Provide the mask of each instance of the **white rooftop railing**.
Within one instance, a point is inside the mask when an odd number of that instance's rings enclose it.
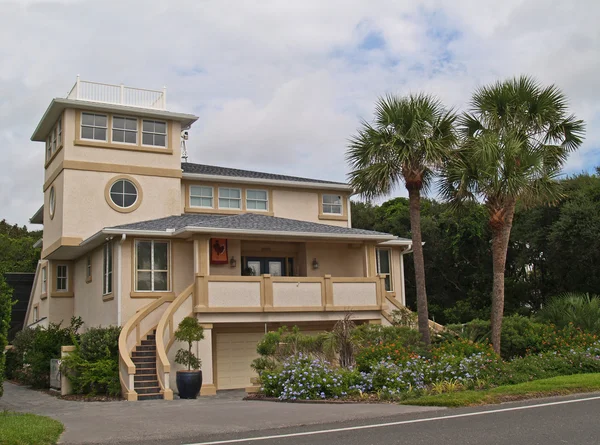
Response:
[[[127,106],[160,110],[166,110],[166,86],[162,91],[127,87],[122,84],[118,85],[114,85],[80,80],[79,76],[77,76],[77,81],[67,96],[67,99],[82,100],[110,104],[115,104]]]

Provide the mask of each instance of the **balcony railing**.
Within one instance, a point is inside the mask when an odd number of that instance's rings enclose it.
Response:
[[[194,296],[194,312],[302,312],[325,311],[373,311],[382,310],[387,303],[385,297],[385,280],[383,276],[375,277],[333,277],[329,275],[322,277],[277,277],[266,274],[261,276],[209,276],[197,275]]]
[[[128,87],[122,84],[116,85],[80,80],[79,75],[75,84],[67,96],[67,99],[79,100],[103,103],[108,104],[115,104],[133,107],[161,110],[166,110],[166,87],[161,90],[152,90]]]

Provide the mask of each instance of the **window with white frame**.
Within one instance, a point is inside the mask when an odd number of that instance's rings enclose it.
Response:
[[[169,290],[169,267],[170,245],[169,241],[141,240],[136,240],[136,291],[150,291],[152,292]]]
[[[46,161],[49,161],[52,156],[52,150],[51,139],[49,135],[46,141]]]
[[[241,209],[241,189],[233,188],[219,188],[219,208],[226,209]]]
[[[190,188],[190,207],[210,208],[214,208],[213,201],[213,188],[205,186],[196,186],[192,185]]]
[[[113,116],[112,121],[112,141],[115,142],[130,144],[137,144],[138,124],[138,120],[135,118],[123,117],[117,116]]]
[[[113,275],[113,252],[112,243],[110,242],[103,245],[103,295],[107,295],[112,293],[113,281],[112,279]]]
[[[88,255],[86,261],[86,282],[88,282],[92,281],[92,264],[91,255]]]
[[[59,118],[57,122],[56,131],[56,143],[57,147],[61,145],[62,141],[62,118]]]
[[[42,294],[46,294],[47,292],[47,268],[45,267],[43,267],[41,271],[42,278],[41,287],[41,292]]]
[[[252,190],[250,189],[246,191],[246,208],[249,210],[257,210],[268,211],[268,192],[265,190]]]
[[[380,249],[376,249],[377,269],[377,273],[385,277],[385,290],[390,293],[393,289],[391,270],[391,249]]]
[[[167,146],[167,126],[166,122],[162,121],[148,120],[144,119],[142,125],[142,145],[165,147]]]
[[[64,292],[68,291],[68,269],[67,265],[57,265],[56,272],[56,291],[60,292]]]
[[[323,194],[322,199],[322,213],[325,214],[342,215],[343,211],[342,197],[339,195],[327,194]]]
[[[36,305],[33,309],[33,322],[37,322],[39,319],[39,313],[38,311],[39,307],[37,306]]]
[[[107,115],[83,112],[81,115],[81,138],[86,139],[103,141],[107,141],[108,121]]]

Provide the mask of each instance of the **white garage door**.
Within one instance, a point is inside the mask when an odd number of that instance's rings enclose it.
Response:
[[[244,388],[251,385],[251,378],[256,377],[256,373],[250,366],[251,362],[258,357],[256,350],[256,345],[262,338],[264,334],[260,333],[224,333],[216,335],[217,389],[233,389]]]

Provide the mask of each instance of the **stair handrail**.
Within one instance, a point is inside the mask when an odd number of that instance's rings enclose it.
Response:
[[[157,375],[159,386],[165,400],[172,399],[172,391],[170,388],[169,376],[170,370],[170,363],[168,357],[168,349],[172,343],[174,332],[176,328],[173,324],[173,316],[176,312],[188,298],[193,299],[194,282],[181,293],[173,301],[161,317],[158,323],[156,331],[156,355]],[[168,330],[169,337],[165,345],[165,334]],[[193,312],[193,303],[192,305],[192,314]]]
[[[174,296],[162,296],[139,310],[125,324],[122,328],[120,333],[118,342],[119,348],[119,374],[123,395],[128,400],[137,400],[137,394],[134,388],[134,376],[136,372],[136,368],[131,358],[131,352],[135,346],[140,342],[142,336],[147,333],[140,333],[140,324],[147,316],[166,303],[173,302]],[[136,341],[132,348],[128,346],[128,340],[133,332],[136,336]]]
[[[432,320],[428,320],[429,324],[429,328],[433,330],[436,333],[442,332],[446,331],[446,327]],[[390,295],[386,295],[387,300],[394,306],[399,310],[406,309],[406,306],[403,306],[401,302],[397,300],[394,296]],[[391,323],[391,317],[387,316],[384,312],[382,312],[385,318]]]

